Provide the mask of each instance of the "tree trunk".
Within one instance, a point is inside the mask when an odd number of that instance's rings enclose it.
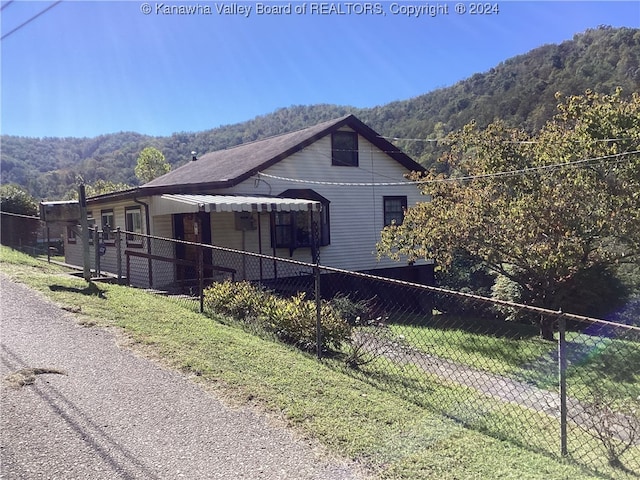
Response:
[[[540,335],[542,339],[550,341],[555,341],[554,334],[554,319],[541,315],[539,322]]]

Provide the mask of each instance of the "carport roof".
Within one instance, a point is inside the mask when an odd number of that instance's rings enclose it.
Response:
[[[154,215],[202,212],[264,212],[287,211],[306,211],[310,210],[317,211],[321,210],[321,203],[317,201],[302,199],[259,196],[225,195],[198,195],[176,194],[165,194],[153,199],[154,207]]]

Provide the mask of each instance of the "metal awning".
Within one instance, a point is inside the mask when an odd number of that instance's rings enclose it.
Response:
[[[321,203],[317,201],[302,199],[256,196],[226,195],[197,195],[175,194],[164,194],[153,198],[153,207],[154,215],[160,215],[201,212],[264,212],[287,211],[321,211]]]

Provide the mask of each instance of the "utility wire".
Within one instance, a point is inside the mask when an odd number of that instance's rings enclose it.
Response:
[[[310,184],[322,185],[345,186],[353,187],[360,186],[364,187],[379,186],[395,186],[416,185],[436,183],[456,182],[469,180],[522,175],[541,171],[569,167],[585,166],[589,164],[609,159],[618,158],[618,162],[625,161],[621,157],[639,154],[640,150],[626,152],[610,155],[573,161],[535,167],[529,167],[517,170],[512,170],[485,174],[443,178],[427,180],[396,182],[365,182],[359,183],[319,181],[307,180],[284,177],[258,172],[258,177],[265,177],[285,181]]]
[[[397,141],[408,141],[419,142],[436,143],[444,141],[448,138],[447,137],[426,139],[422,138],[407,138],[378,135],[378,137],[386,140]],[[520,144],[535,144],[540,143],[540,141],[534,140],[503,140],[503,143]],[[593,141],[598,142],[609,142],[629,140],[633,140],[635,137],[623,137],[619,138],[594,139]]]
[[[323,149],[321,149],[316,143],[308,149],[316,155],[321,156],[329,160],[333,160],[332,156]],[[371,170],[361,165],[357,165],[359,169],[376,176],[381,177],[387,178],[391,180],[395,179],[385,174],[382,174],[371,169]],[[332,149],[333,152],[353,152],[353,149]],[[391,153],[389,152],[380,150],[385,153]]]
[[[46,8],[35,15],[31,17],[7,33],[1,36],[0,40],[3,40],[37,18],[53,8],[62,2],[62,0],[58,0]],[[4,8],[9,4],[5,4],[2,8]]]

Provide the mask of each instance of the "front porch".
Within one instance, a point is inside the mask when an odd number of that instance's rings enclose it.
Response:
[[[174,240],[171,246],[154,241],[142,252],[131,253],[132,257],[146,258],[150,274],[150,286],[192,285],[199,276],[212,281],[231,277],[235,280],[261,280],[278,277],[277,267],[273,263],[261,260],[257,265],[250,265],[246,257],[234,252],[247,252],[276,257],[291,257],[293,249],[299,249],[304,261],[312,261],[314,257],[314,245],[281,245],[283,234],[278,238],[279,220],[288,215],[307,219],[309,237],[312,229],[313,220],[318,221],[322,206],[320,202],[308,199],[254,196],[226,195],[166,195],[153,198],[150,205],[154,235]],[[199,245],[221,247],[222,250],[199,247]]]

